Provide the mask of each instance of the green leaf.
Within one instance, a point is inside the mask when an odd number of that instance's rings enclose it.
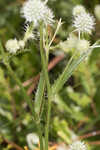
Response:
[[[84,53],[77,59],[72,62],[68,68],[67,64],[63,72],[58,78],[54,84],[52,88],[53,93],[55,93],[59,92],[65,83],[71,76],[72,74],[78,66],[86,57],[87,55],[88,57],[88,53],[91,51],[89,50],[85,53]]]
[[[37,115],[38,113],[38,116],[41,112],[42,107],[41,109],[43,102],[43,97],[45,86],[45,82],[43,73],[41,73],[40,78],[40,79],[37,90],[35,97],[35,103],[34,107],[35,105],[35,111]]]

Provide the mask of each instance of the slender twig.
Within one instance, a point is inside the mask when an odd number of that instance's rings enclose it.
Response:
[[[62,24],[61,19],[60,17],[60,19],[57,26],[56,30],[49,44],[49,49],[51,45],[55,38],[58,31]]]
[[[95,136],[100,135],[100,130],[98,131],[94,131],[90,133],[83,135],[78,138],[83,139]]]
[[[88,144],[93,145],[100,145],[100,141],[95,141],[91,142],[88,142]]]
[[[3,137],[4,142],[5,142],[9,144],[14,148],[17,150],[24,150],[24,149],[20,147],[20,146],[15,143],[4,138]]]

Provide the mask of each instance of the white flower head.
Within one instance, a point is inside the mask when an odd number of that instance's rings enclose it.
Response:
[[[5,45],[6,49],[9,53],[16,53],[18,49],[20,49],[19,43],[18,43],[17,39],[11,39],[7,41]]]
[[[95,20],[93,16],[92,16],[88,13],[81,13],[80,15],[76,16],[74,20],[73,25],[76,29],[76,31],[78,31],[80,33],[86,33],[91,34],[92,32],[93,29],[94,31]]]
[[[95,15],[99,21],[100,19],[100,5],[96,5],[94,11]]]
[[[78,40],[77,44],[76,45],[76,49],[81,53],[87,51],[90,47],[90,42],[88,40],[82,39],[83,40]]]
[[[39,22],[42,21],[47,25],[48,24],[52,24],[53,22],[53,13],[50,9],[50,8],[47,7],[46,2],[48,1],[43,2],[40,0],[27,0],[24,4],[21,10],[22,17],[23,16],[26,20],[28,22],[33,22],[35,27],[38,26]]]
[[[39,142],[39,138],[37,134],[35,133],[29,133],[26,137],[27,142],[30,148],[30,149],[34,149],[34,144],[38,144]]]
[[[80,141],[77,141],[73,143],[69,146],[69,150],[87,150],[87,147],[85,143]]]
[[[68,48],[75,48],[76,44],[78,39],[77,38],[74,34],[73,34],[69,35],[69,36],[67,40],[67,44]]]
[[[73,9],[72,13],[74,17],[75,16],[76,16],[82,13],[85,13],[86,11],[84,6],[80,5],[76,5]]]
[[[44,19],[45,24],[48,25],[48,24],[51,25],[54,23],[54,19],[53,21],[54,15],[51,9],[49,7],[48,9],[47,7],[46,12]]]
[[[20,48],[24,48],[25,46],[25,42],[22,40],[21,40],[17,43],[19,43]]]
[[[78,40],[78,39],[74,34],[70,34],[66,41],[62,42],[61,41],[59,45],[62,50],[66,52],[73,50],[76,46],[76,44]]]

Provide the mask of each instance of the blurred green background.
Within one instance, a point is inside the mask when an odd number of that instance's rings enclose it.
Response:
[[[60,93],[54,97],[54,101],[52,105],[52,114],[50,126],[50,143],[61,143],[69,144],[78,136],[86,141],[89,145],[89,149],[94,150],[100,150],[100,114],[99,116],[100,110],[100,48],[96,48],[88,59],[88,64],[85,62],[83,62],[66,84],[64,86]],[[20,90],[14,91],[16,84],[13,80],[8,74],[8,72],[4,65],[1,62],[0,67],[0,150],[13,150],[18,149],[9,146],[9,141],[11,141],[23,148],[26,145],[28,145],[26,138],[29,133],[36,133],[36,128],[32,121],[29,109],[27,105],[24,101],[23,96]],[[0,39],[4,47],[6,40],[13,38],[22,38],[24,33],[24,24],[25,20],[21,17],[20,13],[20,9],[24,1],[25,0],[0,0]],[[100,0],[49,0],[48,5],[54,12],[56,19],[62,18],[64,24],[60,30],[57,38],[62,41],[67,39],[69,33],[72,29],[71,25],[73,20],[72,11],[73,7],[80,3],[85,6],[88,11],[94,15],[94,9],[95,5],[100,4]],[[31,41],[28,42],[27,47],[32,51],[29,53],[21,54],[13,58],[10,63],[17,75],[22,82],[26,81],[35,76],[41,71],[41,66],[39,50],[38,41],[37,39],[35,42]],[[50,71],[50,75],[51,83],[57,78],[68,61],[70,54],[68,53],[62,61],[55,67]],[[96,28],[91,37],[91,43],[95,42],[98,39],[100,39],[100,21],[96,20]],[[44,120],[40,120],[44,127],[45,122],[45,118],[46,106],[43,115]],[[51,60],[58,54],[50,54],[50,60]],[[35,91],[32,91],[31,96],[34,101],[34,97]],[[98,135],[93,136],[94,131],[98,131]],[[85,133],[86,135],[90,132],[90,137],[84,137]],[[26,87],[27,92],[31,85],[31,84]]]

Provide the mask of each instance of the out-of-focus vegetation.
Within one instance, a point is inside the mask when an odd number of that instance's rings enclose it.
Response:
[[[70,144],[74,138],[78,137],[85,140],[89,145],[89,149],[94,150],[100,150],[100,114],[99,116],[100,110],[100,48],[96,48],[93,52],[89,58],[87,63],[84,61],[69,80],[64,86],[60,93],[54,96],[54,101],[52,105],[52,114],[50,126],[50,139],[51,145],[56,144],[58,145],[62,143]],[[19,89],[17,89],[16,84],[12,78],[8,75],[8,71],[2,63],[0,63],[0,150],[20,150],[20,148],[28,145],[27,140],[27,136],[31,133],[36,133],[36,126],[32,122],[32,120],[29,109],[27,105],[24,100],[23,96]],[[6,40],[14,37],[21,38],[24,32],[24,20],[20,16],[20,8],[24,1],[25,0],[0,0],[0,41],[2,41],[4,47]],[[34,85],[32,80],[29,85],[25,87],[27,91],[30,95],[34,102],[34,96],[35,90],[30,92],[30,87],[33,87],[37,81],[35,77],[41,70],[40,56],[39,51],[38,40],[34,41],[36,42],[29,41],[28,47],[31,51],[28,53],[20,54],[16,57],[10,62],[12,67],[23,84],[26,80],[29,84],[29,79],[35,78]],[[57,41],[67,39],[68,35],[71,30],[72,16],[72,9],[75,5],[80,4],[84,5],[88,11],[94,14],[94,9],[95,5],[100,3],[99,0],[49,0],[49,5],[54,12],[56,19],[62,18],[64,23],[57,37]],[[70,52],[68,52],[64,59],[51,69],[50,74],[51,84],[56,79],[61,72],[68,60],[70,56]],[[91,42],[93,42],[100,38],[100,22],[96,19],[96,28],[91,38]],[[44,120],[40,120],[44,127],[45,122],[45,118],[46,106],[43,114]],[[50,61],[57,55],[58,57],[59,53],[55,53],[50,55]],[[19,145],[20,147],[15,147]],[[90,133],[90,136],[87,134]],[[16,144],[16,146],[13,145]]]

